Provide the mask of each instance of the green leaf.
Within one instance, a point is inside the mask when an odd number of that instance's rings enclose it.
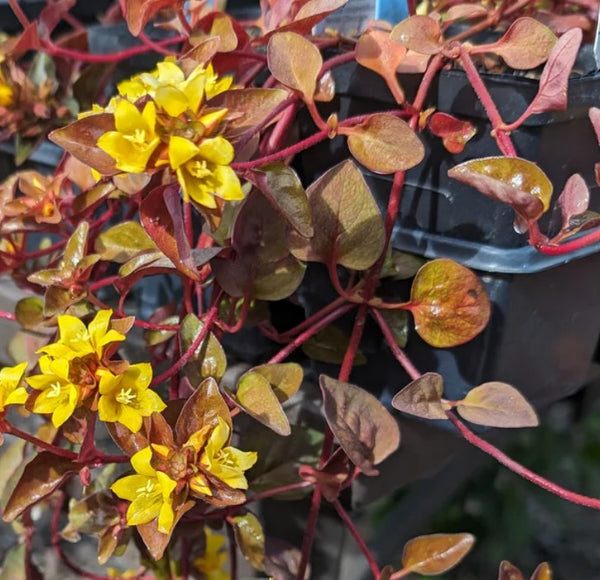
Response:
[[[520,392],[510,385],[500,382],[488,382],[470,390],[466,397],[457,405],[457,410],[462,417],[470,422],[491,427],[514,428],[538,426],[539,421],[535,411]]]
[[[18,301],[15,307],[15,313],[16,321],[25,329],[31,330],[37,328],[45,321],[44,312],[44,303],[39,297],[27,297]]]
[[[392,310],[382,309],[380,312],[391,330],[397,345],[401,348],[405,347],[408,341],[409,325],[409,317],[406,311],[402,310]]]
[[[352,161],[348,160],[333,167],[309,187],[307,191],[315,235],[309,240],[292,232],[290,236],[291,250],[295,257],[301,260],[322,262],[326,264],[336,263],[354,270],[366,270],[374,264],[382,253],[385,243],[385,232],[382,217],[375,201],[360,171]]]
[[[475,539],[471,534],[465,533],[457,534],[435,534],[417,537],[411,540],[405,545],[402,558],[403,567],[413,572],[425,575],[434,575],[443,573],[451,569],[463,559],[473,547]]]
[[[386,114],[374,114],[360,124],[347,128],[340,129],[340,133],[347,135],[348,146],[354,158],[367,168],[376,173],[387,174],[407,170],[419,164],[425,155],[425,150],[423,144],[406,122],[392,115]]]
[[[222,378],[227,367],[227,362],[226,355],[220,343],[211,331],[207,335],[183,368],[184,373],[188,378],[194,387],[198,385],[207,378],[211,377],[218,381]],[[180,337],[182,352],[186,352],[191,346],[202,330],[203,324],[195,314],[188,314],[183,321],[180,330]]]
[[[257,518],[251,512],[240,516],[232,517],[233,527],[237,545],[246,559],[255,570],[264,571],[265,567],[264,563],[265,557],[265,536],[261,525]]]
[[[395,280],[403,280],[413,278],[421,267],[428,261],[422,257],[392,249],[390,249],[386,257],[381,274],[381,278],[389,277]]]
[[[247,173],[246,178],[254,183],[269,200],[284,218],[301,236],[309,238],[313,235],[312,221],[306,193],[298,176],[292,168],[282,163],[274,163],[264,165]]]
[[[0,574],[0,580],[26,580],[28,577],[26,570],[26,562],[25,564],[26,552],[25,543],[21,542],[7,550],[4,556],[4,560],[2,570]]]
[[[414,315],[416,332],[430,345],[439,348],[452,347],[465,343],[479,334],[486,326],[490,316],[491,308],[489,300],[478,277],[470,270],[448,259],[436,259],[424,265],[419,271],[413,282],[410,301],[406,307]]]
[[[447,419],[442,398],[443,392],[443,379],[441,375],[432,372],[428,372],[410,383],[403,389],[395,395],[392,401],[392,407],[409,414],[427,419]]]
[[[95,242],[94,247],[95,252],[99,254],[103,260],[123,263],[140,253],[146,251],[152,251],[157,249],[156,245],[144,230],[139,223],[131,221],[127,221],[112,227],[100,233]]]
[[[298,363],[281,363],[279,364],[266,364],[258,366],[252,368],[250,372],[258,374],[262,376],[268,381],[279,401],[284,402],[293,396],[301,386],[303,378],[303,369]]]
[[[68,523],[62,531],[61,536],[68,541],[74,542],[79,541],[81,533],[86,534],[99,534],[108,528],[117,524],[120,522],[120,515],[118,507],[118,501],[113,494],[107,491],[102,491],[90,495],[80,500],[71,499],[69,504],[68,519]]]
[[[58,488],[67,480],[78,472],[81,466],[75,462],[55,455],[47,451],[42,451],[31,460],[26,466],[23,473],[7,503],[3,516],[4,521],[10,522],[19,516],[29,507],[48,496]]]
[[[320,331],[307,340],[301,347],[304,353],[312,359],[321,362],[333,364],[342,364],[344,357],[349,345],[349,336],[336,326],[329,325]],[[359,350],[355,355],[354,366],[366,365],[367,359],[363,353]]]
[[[272,388],[268,380],[260,374],[249,371],[243,375],[238,382],[236,393],[230,395],[232,399],[241,409],[260,422],[282,436],[288,436],[291,432],[289,421],[282,408],[280,402],[274,393]]]
[[[374,396],[357,386],[321,375],[319,381],[323,395],[325,415],[329,426],[351,461],[367,475],[377,475],[378,471],[373,466],[379,464],[400,446],[400,430],[395,420],[387,410]]]
[[[277,32],[270,38],[267,48],[268,67],[274,77],[282,84],[300,93],[306,102],[313,102],[317,81],[323,62],[319,49],[311,42],[302,36],[294,32]]]

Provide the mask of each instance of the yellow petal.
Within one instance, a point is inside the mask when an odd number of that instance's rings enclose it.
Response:
[[[139,525],[153,520],[157,518],[160,512],[162,505],[162,498],[160,492],[158,491],[155,493],[141,495],[133,499],[126,513],[127,521],[129,525]]]
[[[168,151],[170,164],[172,169],[176,170],[196,155],[198,151],[198,147],[192,142],[184,138],[176,136],[171,136],[170,138]]]
[[[118,403],[118,422],[126,426],[131,432],[136,433],[141,429],[143,422],[142,415],[135,409],[131,406]]]
[[[194,492],[198,494],[203,495],[212,496],[212,492],[209,487],[205,478],[201,475],[197,475],[189,480],[190,489]]]
[[[117,422],[119,419],[119,408],[118,404],[115,399],[111,396],[104,395],[99,398],[98,405],[98,416],[101,421],[108,422]]]
[[[162,108],[166,113],[172,117],[178,117],[189,108],[189,102],[187,96],[177,88],[169,86],[170,87],[161,87],[156,92],[155,100],[158,106]]]
[[[135,105],[124,99],[120,99],[116,104],[114,114],[116,131],[125,134],[134,134],[138,130],[150,132],[151,128],[147,123],[144,117]]]
[[[102,369],[101,373],[99,368],[96,374],[100,374],[100,380],[98,385],[98,389],[101,395],[106,395],[115,391],[120,385],[121,381],[119,376],[116,376],[106,369]]]
[[[4,402],[4,406],[8,405],[17,404],[24,404],[28,398],[29,394],[24,387],[19,387],[10,393]]]
[[[230,166],[218,165],[215,169],[215,176],[220,185],[214,194],[226,200],[240,200],[245,198],[239,179],[234,171]]]
[[[159,82],[163,85],[177,86],[183,83],[185,79],[184,73],[175,62],[167,61],[163,61],[158,63],[157,64],[157,77]]]
[[[154,137],[155,133],[156,117],[156,108],[153,100],[146,103],[142,112],[142,116],[146,124],[148,136],[148,140],[150,140]]]
[[[139,490],[145,487],[148,481],[148,476],[136,474],[134,475],[126,476],[116,481],[111,487],[111,489],[119,498],[131,501],[139,496]]]
[[[203,179],[196,178],[192,175],[184,168],[177,169],[178,180],[184,193],[184,199],[192,199],[200,205],[213,209],[217,207],[214,197],[208,192]]]
[[[226,165],[232,162],[234,157],[234,148],[228,140],[220,136],[219,137],[204,139],[198,146],[198,155],[211,162],[220,165]]]
[[[152,380],[153,374],[152,365],[149,363],[138,363],[130,366],[124,373],[124,380],[128,386],[134,384],[136,390],[142,391],[148,388]]]
[[[155,477],[157,471],[151,466],[152,452],[151,448],[149,446],[134,454],[131,458],[131,463],[136,472],[143,475]]]

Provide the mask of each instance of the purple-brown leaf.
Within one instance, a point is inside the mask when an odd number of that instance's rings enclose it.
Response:
[[[410,383],[394,396],[392,402],[392,406],[397,409],[406,413],[427,419],[447,419],[442,401],[443,389],[443,377],[437,373],[428,372]]]

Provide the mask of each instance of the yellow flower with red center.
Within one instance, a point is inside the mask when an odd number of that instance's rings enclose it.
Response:
[[[152,367],[149,363],[132,364],[121,374],[115,375],[107,369],[99,370],[100,380],[98,387],[100,398],[98,402],[98,412],[100,420],[107,422],[118,422],[124,425],[132,432],[137,432],[141,429],[144,417],[148,417],[154,412],[160,412],[166,408],[165,404],[157,393],[148,388],[152,379]]]
[[[69,363],[66,359],[53,360],[50,356],[42,356],[39,361],[39,366],[42,374],[28,377],[26,381],[32,388],[40,392],[33,404],[33,412],[41,414],[52,414],[52,424],[58,428],[71,416],[81,400],[82,391],[79,385],[73,384],[70,378]]]
[[[125,99],[121,99],[114,104],[115,131],[108,131],[99,138],[97,142],[98,147],[115,159],[117,168],[125,172],[140,173],[144,171],[152,154],[161,141],[155,132],[156,122],[156,109],[152,100],[146,104],[141,112],[136,106]]]
[[[20,385],[27,363],[25,362],[12,367],[4,367],[0,372],[0,412],[3,412],[8,405],[19,404],[23,404],[28,397],[28,393],[26,389]]]
[[[100,310],[87,327],[79,318],[71,315],[59,315],[57,320],[59,331],[59,341],[41,348],[37,351],[48,355],[56,359],[62,359],[71,360],[77,357],[81,358],[93,354],[100,362],[104,355],[105,349],[111,344],[125,340],[125,336],[113,329],[109,329],[112,310]]]
[[[177,483],[165,473],[154,469],[151,464],[152,450],[149,446],[131,456],[131,463],[137,474],[124,477],[118,480],[111,486],[111,490],[120,498],[131,502],[127,510],[126,515],[128,525],[134,526],[146,523],[158,518],[158,530],[162,533],[168,534],[172,529],[174,522],[173,500],[172,495]]]
[[[171,168],[175,171],[186,201],[193,200],[199,204],[208,208],[217,208],[215,196],[225,200],[240,200],[245,197],[239,179],[234,171],[229,165],[233,161],[234,155],[234,149],[230,142],[220,136],[204,139],[198,144],[178,136],[171,136],[169,143],[169,161]]]
[[[203,556],[198,558],[194,561],[194,565],[197,570],[202,573],[205,580],[230,580],[230,574],[223,569],[227,559],[227,555],[225,549],[225,538],[220,534],[215,533],[205,526],[205,551]]]
[[[218,422],[206,441],[206,430],[203,429],[192,436],[186,444],[194,448],[198,453],[198,462],[206,470],[232,488],[237,489],[248,489],[248,484],[244,472],[252,467],[257,462],[257,452],[245,452],[226,444],[230,441],[230,426],[220,417],[217,417]],[[199,473],[191,478],[189,483],[191,490],[198,494],[211,496],[212,492],[203,474]]]

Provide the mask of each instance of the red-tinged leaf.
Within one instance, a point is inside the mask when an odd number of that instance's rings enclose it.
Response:
[[[194,46],[180,57],[178,61],[182,61],[189,59],[199,64],[205,65],[210,62],[217,52],[221,41],[217,36],[211,36],[213,37],[203,38],[198,42],[194,43],[192,37],[190,40]]]
[[[212,378],[208,378],[201,383],[191,397],[186,401],[176,422],[174,431],[176,444],[180,446],[185,444],[191,435],[197,432],[204,426],[210,426],[215,427],[218,423],[218,416],[226,422],[230,429],[232,425],[228,407],[219,391],[218,383]]]
[[[320,76],[317,82],[317,88],[314,96],[314,100],[320,102],[331,102],[335,98],[336,90],[335,79],[331,70],[327,70],[324,74]]]
[[[553,110],[565,110],[567,106],[567,94],[569,77],[573,68],[582,40],[582,31],[578,27],[568,31],[558,39],[550,55],[540,78],[538,92],[527,110],[527,114],[535,114]]]
[[[234,393],[227,392],[234,404],[255,419],[281,436],[288,436],[291,432],[289,421],[283,409],[268,380],[260,374],[251,371],[244,374],[238,382],[236,392]]]
[[[271,37],[267,49],[268,67],[274,77],[285,86],[300,93],[306,102],[313,102],[313,97],[316,91],[317,81],[323,62],[319,49],[312,43],[303,37],[293,32],[278,32]]]
[[[392,406],[396,409],[412,415],[428,419],[447,419],[442,397],[443,393],[443,379],[441,375],[432,372],[428,372],[410,383],[393,397]]]
[[[552,570],[547,562],[542,562],[544,563],[539,564],[531,576],[531,580],[552,580],[553,576]]]
[[[50,133],[49,139],[70,153],[79,160],[105,175],[113,175],[118,173],[114,159],[97,146],[98,139],[107,132],[115,130],[114,115],[103,113],[85,117]]]
[[[285,541],[267,536],[265,544],[265,571],[268,576],[274,580],[297,580],[298,576],[299,566],[302,558],[301,551]],[[309,580],[311,572],[309,565],[304,576],[304,580]]]
[[[444,22],[450,22],[461,19],[471,19],[480,18],[488,15],[488,10],[484,5],[474,3],[472,4],[457,4],[449,8],[444,15]]]
[[[407,51],[406,47],[394,42],[391,38],[389,33],[381,30],[369,30],[360,37],[356,47],[356,59],[359,64],[379,74],[386,82],[398,104],[402,104],[405,99],[404,93],[398,82],[397,73],[398,68],[405,58]]]
[[[415,320],[415,328],[419,335],[430,345],[439,348],[458,346],[477,336],[486,326],[490,316],[491,309],[489,300],[478,277],[470,270],[449,259],[436,259],[424,265],[417,274],[413,282],[410,302],[407,306]]]
[[[600,145],[600,108],[594,107],[589,108],[589,117],[594,129],[599,145]]]
[[[519,569],[508,561],[502,561],[500,565],[499,570],[498,580],[524,580],[523,576]]]
[[[156,245],[142,228],[138,222],[129,221],[123,222],[104,231],[96,238],[94,245],[95,251],[100,254],[102,259],[122,263],[143,252],[154,251],[157,249]]]
[[[291,22],[283,22],[289,19],[290,3],[286,0],[282,2],[270,2],[273,6],[267,12],[265,16],[265,22],[269,32],[261,38],[257,39],[257,42],[266,42],[274,33],[287,31],[291,31],[301,35],[308,35],[317,24],[326,18],[329,14],[345,5],[349,0],[310,0],[303,2],[302,6],[299,8]]]
[[[443,139],[444,146],[450,153],[457,154],[463,151],[467,143],[476,133],[477,129],[471,122],[460,120],[446,113],[436,112],[428,119],[428,127],[433,134]]]
[[[35,456],[26,466],[13,492],[8,501],[3,514],[3,519],[9,523],[19,516],[29,507],[47,497],[57,489],[67,480],[78,473],[81,466],[73,461],[53,454],[47,451],[42,451]]]
[[[240,114],[227,122],[226,138],[238,136],[257,125],[262,125],[273,109],[282,103],[289,95],[287,91],[279,89],[249,88],[245,89],[237,89],[224,92],[211,99],[210,104],[217,108],[225,108]]]
[[[127,455],[132,456],[149,445],[148,439],[144,428],[136,433],[132,433],[129,429],[120,423],[116,422],[106,422],[105,425],[111,437],[117,446]]]
[[[3,50],[6,56],[10,55],[11,57],[16,58],[31,50],[38,50],[41,46],[38,30],[37,22],[32,22],[26,27],[20,35],[3,43]]]
[[[244,513],[246,514],[232,517],[232,523],[237,545],[246,560],[255,570],[264,571],[265,567],[265,536],[261,525],[258,519],[251,513]]]
[[[414,15],[402,21],[394,27],[390,35],[392,40],[404,46],[409,50],[419,53],[429,55],[437,54],[441,49],[443,45],[443,39],[439,23],[428,16]]]
[[[404,568],[416,573],[424,575],[431,575],[442,574],[457,565],[468,553],[474,545],[475,539],[471,534],[465,533],[457,534],[435,534],[417,537],[411,540],[405,545],[402,558],[402,564]]]
[[[56,27],[69,12],[76,4],[76,0],[58,0],[47,4],[40,13],[39,20],[40,30],[44,37],[49,37]]]
[[[378,471],[373,466],[379,464],[400,446],[400,431],[395,420],[383,405],[372,395],[360,387],[321,375],[319,380],[324,402],[324,412],[329,426],[351,461],[367,475],[377,475]]]
[[[310,238],[314,233],[307,195],[298,176],[293,169],[282,163],[272,163],[260,167],[247,173],[245,177],[255,185],[266,196],[276,209],[291,226],[296,231],[303,237]]]
[[[552,195],[553,187],[551,182],[542,170],[535,164],[525,159],[504,157],[489,157],[467,161],[454,167],[447,172],[449,176],[473,187],[486,196],[511,206],[518,215],[525,220],[530,221],[536,220],[548,209]]]
[[[387,566],[382,569],[380,574],[379,576],[379,580],[391,580],[392,576],[394,572],[394,568],[391,566]]]
[[[567,181],[562,192],[559,197],[557,203],[560,208],[562,217],[562,229],[567,230],[571,227],[571,217],[582,214],[588,210],[590,195],[589,190],[583,178],[578,174],[573,174]]]
[[[299,474],[304,480],[309,481],[319,487],[323,496],[327,501],[332,502],[337,500],[344,484],[350,475],[350,465],[348,457],[342,448],[340,447],[320,470],[308,465],[301,465],[299,469]]]
[[[132,35],[138,36],[150,19],[160,10],[164,8],[170,8],[176,10],[181,8],[183,4],[183,0],[127,0],[126,5],[126,18],[127,24]]]
[[[192,501],[188,501],[174,509],[174,522],[173,527],[168,534],[163,533],[158,530],[158,520],[155,519],[147,523],[136,526],[137,530],[146,546],[151,557],[155,560],[160,560],[163,556],[166,549],[169,544],[174,528],[184,514],[192,508],[196,503]]]
[[[239,41],[232,23],[232,18],[225,14],[219,14],[214,17],[210,32],[210,37],[217,37],[219,40],[219,45],[218,52],[230,52],[236,49]]]
[[[534,15],[535,18],[550,28],[559,38],[566,33],[574,29],[579,29],[586,32],[592,30],[592,23],[589,17],[583,14],[558,14],[550,12],[541,11],[537,11]]]
[[[194,280],[200,279],[192,258],[191,249],[185,233],[178,185],[169,185],[155,188],[142,202],[140,206],[140,218],[143,228],[157,246],[173,263],[175,267],[188,277]]]
[[[424,147],[419,138],[406,122],[392,115],[386,114],[374,114],[361,123],[352,127],[340,129],[340,133],[347,135],[348,146],[353,156],[363,165],[375,173],[389,174],[410,169],[420,163],[425,154]]]
[[[548,59],[557,40],[553,32],[546,26],[533,18],[527,17],[521,17],[515,21],[498,41],[492,44],[479,46],[470,52],[474,53],[491,52],[502,57],[507,65],[514,69],[525,70],[535,68],[543,63]]]
[[[510,385],[500,382],[488,382],[472,389],[467,395],[457,406],[458,413],[465,419],[473,423],[493,427],[510,428],[531,427],[539,425],[538,417],[535,411],[520,392]]]
[[[290,248],[294,256],[300,260],[322,262],[327,264],[336,263],[351,269],[365,270],[372,266],[384,250],[385,236],[382,216],[361,172],[352,161],[347,160],[331,168],[307,189],[315,235],[309,240],[294,233],[290,234]]]

